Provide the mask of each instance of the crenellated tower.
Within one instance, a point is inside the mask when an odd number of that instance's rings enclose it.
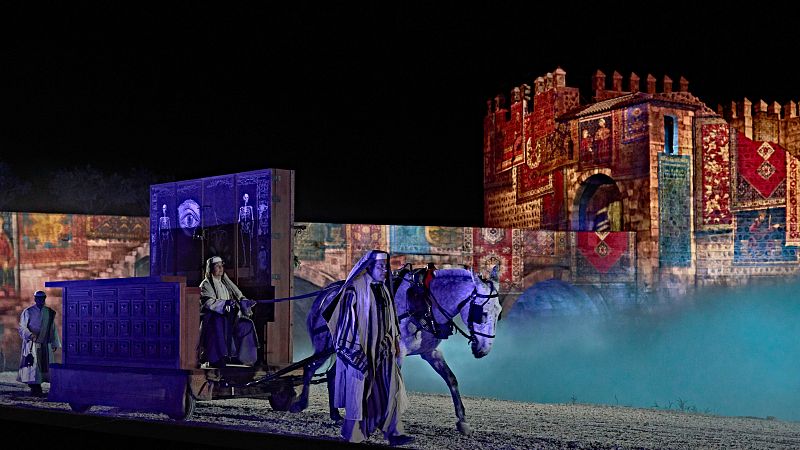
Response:
[[[567,126],[558,126],[556,118],[580,106],[578,88],[567,87],[565,71],[559,67],[554,70],[536,78],[529,84],[523,84],[512,89],[510,94],[511,102],[507,109],[504,104],[504,96],[498,95],[493,101],[487,102],[487,115],[484,120],[484,156],[485,222],[491,223],[498,219],[503,226],[523,226],[527,227],[558,226],[561,211],[558,211],[552,180],[546,180],[544,185],[530,179],[527,172],[545,170],[568,163],[574,144]],[[535,195],[542,209],[522,205]]]
[[[777,102],[768,103],[763,100],[758,100],[755,104],[745,97],[741,102],[731,101],[728,106],[718,105],[717,110],[734,129],[744,134],[747,138],[757,141],[767,141],[779,144],[796,157],[800,157],[800,115],[797,102],[789,101],[782,106]]]

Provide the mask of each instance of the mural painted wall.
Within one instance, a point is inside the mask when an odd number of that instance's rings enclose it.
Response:
[[[23,309],[32,304],[32,295],[36,290],[43,289],[46,281],[128,277],[149,275],[149,220],[145,217],[30,213],[25,212],[0,212],[2,231],[0,235],[0,263],[3,269],[0,290],[0,361],[4,370],[15,369],[18,364],[20,340],[18,334],[19,317]],[[61,302],[59,290],[45,289],[48,294],[47,304],[61,314]]]
[[[16,297],[19,290],[18,266],[17,262],[19,259],[17,239],[16,215],[9,212],[0,212],[0,298]]]
[[[398,269],[408,262],[416,268],[431,262],[438,268],[467,267],[487,276],[495,265],[499,265],[500,292],[509,307],[516,298],[542,281],[554,278],[580,286],[602,288],[604,283],[635,285],[635,232],[564,232],[526,229],[349,224],[297,223],[301,230],[295,237],[294,249],[299,264],[295,269],[294,275],[316,288],[344,279],[353,265],[364,253],[373,248],[391,250],[391,268]],[[293,317],[296,322],[304,320],[303,310]],[[609,305],[619,304],[618,299],[608,299]]]
[[[591,103],[581,104],[579,91],[566,85],[566,73],[559,68],[533,81],[532,95],[519,95],[529,90],[526,84],[512,90],[509,107],[501,94],[489,102],[484,125],[484,226],[559,231],[633,232],[635,293],[643,303],[680,298],[695,285],[737,285],[770,277],[800,276],[797,248],[800,244],[798,181],[800,177],[800,115],[794,101],[782,106],[745,100],[715,111],[689,92],[688,83],[682,76],[676,84],[666,75],[661,81],[649,74],[643,84],[634,72],[624,84],[623,76],[615,71],[609,87],[601,70],[593,74]],[[578,234],[567,245],[576,250],[572,277],[591,262],[610,240]],[[594,278],[609,288],[612,282]]]

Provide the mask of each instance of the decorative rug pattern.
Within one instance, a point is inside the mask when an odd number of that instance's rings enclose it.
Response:
[[[149,222],[147,218],[140,217],[97,215],[88,216],[88,224],[87,237],[91,239],[108,239],[131,240],[144,240],[148,239],[149,227]]]
[[[426,238],[425,226],[409,226],[389,225],[390,237],[390,248],[391,253],[416,254],[430,254],[430,245]]]
[[[658,157],[659,231],[659,262],[662,267],[688,267],[691,263],[691,226],[690,219],[691,183],[689,167],[690,159],[688,155],[668,155],[660,152]]]
[[[592,269],[588,271],[594,271],[600,274],[605,274],[610,272],[619,272],[621,258],[626,254],[630,260],[630,254],[631,249],[628,232],[574,232],[575,237],[577,252],[580,256],[577,262],[579,272],[585,272],[588,268],[586,262]]]
[[[472,253],[472,266],[475,271],[488,275],[496,263],[500,265],[499,278],[502,290],[509,292],[521,292],[523,265],[523,237],[522,230],[501,228],[465,228],[465,233],[471,229],[470,249],[465,244],[465,253]]]
[[[800,161],[796,158],[787,152],[787,179],[786,202],[786,240],[785,245],[790,246],[800,246],[800,225],[799,221],[800,213],[800,190],[798,184],[800,181]]]
[[[55,214],[21,213],[17,216],[20,222],[20,238],[21,244],[19,250],[21,264],[57,262],[88,261],[88,248],[86,234],[86,216],[69,214]]]
[[[758,210],[740,211],[735,213],[736,219],[736,227],[734,245],[734,264],[747,265],[793,262],[797,262],[797,248],[785,246],[786,240],[786,212],[784,208],[767,208]]]
[[[701,143],[696,148],[695,162],[696,168],[696,185],[695,189],[696,197],[696,227],[697,231],[732,229],[733,215],[731,209],[731,182],[729,125],[714,118],[712,122],[704,123],[703,119],[698,119],[698,130],[696,134],[696,142]]]
[[[347,266],[351,267],[368,251],[374,249],[386,250],[388,247],[386,225],[349,224],[347,227],[348,241],[349,245],[347,254],[348,256]]]
[[[627,144],[639,141],[648,140],[649,136],[649,130],[648,107],[645,103],[641,105],[636,105],[626,108],[623,113],[623,126],[622,143]]]
[[[2,223],[0,223],[0,297],[17,297],[19,289],[18,278],[19,273],[18,264],[19,259],[17,239],[17,213],[9,212],[0,212],[0,219],[2,219]]]
[[[734,172],[731,178],[734,183],[732,188],[733,198],[733,208],[738,209],[750,209],[771,206],[783,206],[786,199],[786,150],[776,143],[755,141],[748,138],[743,134],[738,132],[731,135],[731,156],[736,163],[731,166]]]

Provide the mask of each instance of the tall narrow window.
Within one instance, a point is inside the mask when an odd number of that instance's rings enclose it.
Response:
[[[667,154],[677,154],[677,130],[675,117],[664,115],[664,152]]]

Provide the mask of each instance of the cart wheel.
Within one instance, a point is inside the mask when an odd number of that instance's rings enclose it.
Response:
[[[69,405],[72,411],[79,413],[83,413],[87,411],[91,408],[92,405],[84,404],[73,402],[69,402]]]
[[[190,419],[193,414],[195,408],[196,402],[191,392],[191,387],[187,386],[185,390],[183,405],[183,411],[179,414],[168,414],[169,417],[174,420],[185,420]]]
[[[295,391],[293,387],[289,387],[283,386],[278,391],[271,393],[271,394],[268,400],[272,409],[276,411],[288,411],[295,397]]]

